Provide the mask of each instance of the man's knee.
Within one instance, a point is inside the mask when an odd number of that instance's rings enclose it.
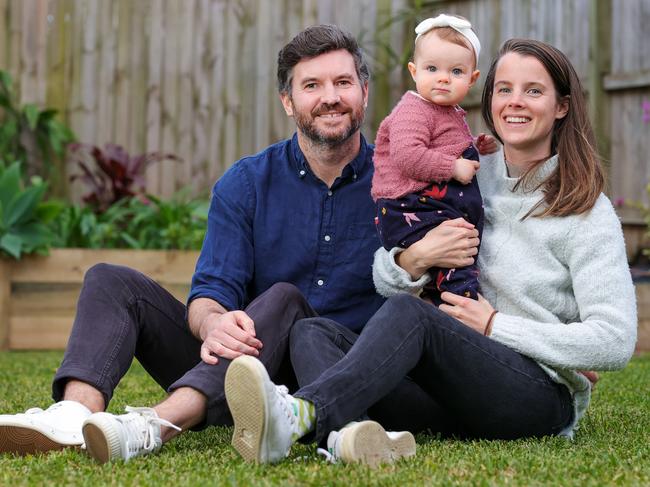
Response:
[[[306,301],[303,295],[299,289],[294,285],[290,283],[284,282],[274,283],[265,293],[266,294],[274,299],[287,301],[287,302],[296,300],[301,301]]]
[[[147,280],[147,277],[137,270],[123,266],[105,263],[98,263],[89,268],[86,272],[84,278],[84,287],[112,289],[121,289],[125,287],[137,286],[138,284]]]

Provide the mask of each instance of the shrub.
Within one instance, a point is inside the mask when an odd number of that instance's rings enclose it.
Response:
[[[58,185],[56,168],[64,156],[67,144],[75,139],[74,135],[70,129],[56,119],[57,111],[52,109],[40,110],[36,105],[30,104],[19,106],[12,85],[10,74],[0,70],[0,153],[6,161],[21,161],[22,178],[25,183],[29,183],[31,177],[40,176]]]
[[[107,208],[105,212],[97,213],[90,207],[68,206],[62,211],[57,220],[52,222],[50,228],[57,236],[56,247],[155,249],[172,249],[189,250],[200,249],[206,229],[208,205],[206,200],[190,200],[181,193],[167,202],[152,196],[147,196],[146,202],[136,197],[124,198]]]
[[[82,199],[98,213],[105,211],[110,207],[123,199],[138,195],[143,195],[145,190],[145,180],[144,176],[146,169],[150,164],[168,159],[180,162],[180,158],[174,155],[157,152],[144,153],[136,156],[129,155],[123,147],[115,144],[105,144],[103,149],[97,146],[86,144],[71,144],[69,153],[71,161],[76,162],[81,170],[81,174],[72,175],[71,180],[80,179],[90,190]]]
[[[45,254],[51,244],[56,238],[48,226],[60,212],[61,208],[60,204],[55,202],[42,202],[47,186],[40,177],[33,176],[29,185],[24,185],[21,179],[20,163],[16,162],[7,167],[0,160],[0,253],[19,259],[23,253],[34,253]]]

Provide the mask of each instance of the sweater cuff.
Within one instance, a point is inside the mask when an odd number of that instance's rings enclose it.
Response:
[[[437,177],[431,178],[437,181],[447,181],[451,180],[453,176],[454,162],[457,158],[453,156],[442,154],[440,159],[440,163],[436,166],[437,172]]]
[[[373,280],[378,294],[387,297],[405,293],[418,296],[424,287],[431,279],[430,275],[426,273],[417,280],[414,281],[409,273],[400,267],[395,260],[396,255],[404,251],[404,249],[396,247],[388,251],[381,247],[376,251],[373,266]]]

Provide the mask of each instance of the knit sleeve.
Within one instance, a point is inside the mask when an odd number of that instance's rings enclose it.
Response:
[[[454,161],[457,157],[443,153],[431,148],[432,129],[435,122],[431,120],[430,112],[424,110],[422,106],[407,100],[394,115],[388,128],[390,143],[390,160],[399,170],[402,175],[411,179],[428,182],[435,181],[448,181],[452,177]]]
[[[495,317],[491,337],[509,347],[540,362],[556,368],[575,370],[611,370],[623,368],[633,353],[636,340],[637,319],[635,293],[627,263],[621,225],[609,201],[602,194],[594,208],[574,228],[567,243],[566,264],[570,273],[573,291],[579,312],[575,321],[568,323],[544,323],[499,313]]]
[[[404,250],[400,248],[394,248],[388,251],[382,247],[375,252],[373,267],[373,280],[378,294],[388,297],[404,293],[415,295],[419,295],[423,287],[431,280],[430,275],[426,273],[416,281],[413,281],[409,273],[400,267],[395,261],[395,256]]]

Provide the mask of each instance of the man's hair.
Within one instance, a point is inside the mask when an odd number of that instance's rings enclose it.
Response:
[[[568,58],[556,48],[543,42],[529,39],[511,39],[504,42],[491,65],[486,78],[482,99],[482,115],[486,124],[497,139],[501,140],[496,132],[491,110],[496,70],[499,62],[503,56],[511,52],[537,59],[543,66],[553,81],[558,103],[568,101],[568,112],[563,118],[555,120],[552,131],[551,154],[558,154],[558,166],[540,185],[545,197],[524,218],[545,204],[540,213],[534,216],[565,216],[587,212],[593,207],[603,189],[605,182],[604,174],[595,147],[595,138],[587,113],[586,105],[580,80]],[[543,161],[536,162],[524,175],[520,181],[525,187]]]
[[[286,46],[281,49],[278,55],[277,71],[278,87],[281,94],[286,93],[290,94],[294,66],[304,59],[309,59],[328,52],[344,49],[348,51],[353,57],[357,75],[362,84],[366,83],[370,76],[367,62],[355,38],[335,25],[323,24],[308,27],[295,36]]]

